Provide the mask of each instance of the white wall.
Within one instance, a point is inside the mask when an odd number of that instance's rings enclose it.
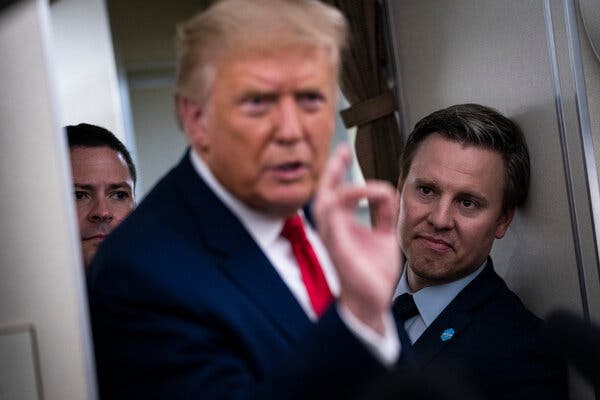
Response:
[[[106,10],[102,0],[58,0],[50,8],[45,0],[22,0],[0,12],[0,85],[2,92],[0,99],[0,178],[1,186],[0,218],[2,225],[0,238],[0,398],[62,400],[96,399],[97,395],[82,262],[73,202],[67,144],[61,126],[86,122],[103,126],[112,131],[134,150],[133,143],[125,132],[118,89],[117,76]]]
[[[125,127],[120,99],[117,72],[109,24],[104,0],[61,0],[54,3],[51,8],[52,29],[59,99],[62,125],[77,124],[83,122],[99,125],[111,131],[126,144],[129,149],[135,150],[135,143]]]
[[[82,400],[96,398],[86,301],[84,291],[83,270],[74,212],[65,138],[60,128],[49,43],[49,13],[47,1],[23,0],[0,12],[0,84],[2,91],[0,98],[0,219],[2,225],[0,232],[0,352],[0,399]],[[23,363],[13,363],[11,357]]]
[[[158,85],[150,87],[142,87],[130,86],[131,106],[138,156],[139,182],[137,192],[140,201],[165,173],[177,163],[182,156],[187,145],[186,137],[178,128],[176,120],[171,86]]]

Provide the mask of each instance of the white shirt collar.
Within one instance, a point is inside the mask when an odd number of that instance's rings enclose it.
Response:
[[[244,226],[261,248],[269,248],[279,236],[284,223],[283,219],[266,215],[250,208],[240,201],[219,183],[206,164],[192,148],[190,151],[190,160],[194,168],[208,186],[225,205],[237,216]]]
[[[444,284],[426,287],[414,293],[409,288],[406,275],[407,265],[405,266],[394,296],[394,298],[404,293],[408,293],[412,294],[420,316],[428,327],[460,292],[484,269],[487,264],[487,258],[486,261],[476,270],[470,274],[460,279]]]

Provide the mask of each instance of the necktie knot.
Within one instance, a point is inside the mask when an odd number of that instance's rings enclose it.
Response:
[[[408,293],[404,293],[396,298],[393,302],[392,309],[393,312],[396,317],[403,322],[415,316],[419,313],[416,305],[414,301],[413,296]]]
[[[305,233],[302,219],[299,215],[295,215],[285,221],[284,225],[280,234],[289,241],[293,245],[298,243],[302,243],[307,241]]]

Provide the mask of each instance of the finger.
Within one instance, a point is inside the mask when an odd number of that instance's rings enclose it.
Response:
[[[335,226],[340,227],[340,218],[344,219],[349,214],[353,214],[360,200],[365,198],[367,199],[371,198],[375,199],[381,196],[376,192],[382,190],[372,186],[360,186],[344,184],[331,191],[332,196],[323,196],[313,207],[317,228],[322,236],[326,235],[328,231],[328,227]],[[326,201],[325,197],[329,198]]]
[[[338,188],[337,195],[339,204],[344,208],[353,209],[357,206],[359,201],[364,198],[368,200],[372,207],[376,207],[376,211],[382,210],[382,217],[388,219],[393,225],[395,197],[395,192],[392,186],[385,182],[381,181],[367,181],[365,186],[346,185]]]
[[[369,202],[369,206],[374,216],[373,221],[373,227],[379,229],[394,229],[396,222],[397,198],[395,189],[388,182],[378,181],[368,181],[365,187],[368,191],[366,197]]]
[[[338,202],[336,190],[343,183],[344,179],[345,173],[351,161],[351,151],[347,145],[340,145],[329,160],[326,165],[320,180],[312,207],[314,217],[318,228],[322,231],[327,223],[327,216],[331,208]]]
[[[352,154],[350,148],[346,145],[340,145],[329,160],[321,177],[320,190],[332,190],[336,188],[344,182],[345,174],[351,162]]]

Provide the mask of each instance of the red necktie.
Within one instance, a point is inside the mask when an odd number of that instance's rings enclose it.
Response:
[[[306,236],[301,217],[297,215],[285,221],[281,235],[289,241],[292,247],[292,250],[300,268],[301,276],[306,288],[311,303],[316,315],[320,317],[331,302],[333,298],[318,260],[314,251]]]

